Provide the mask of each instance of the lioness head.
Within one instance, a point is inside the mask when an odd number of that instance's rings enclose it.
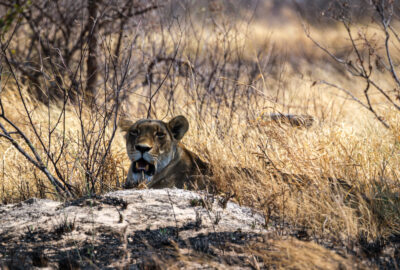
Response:
[[[144,119],[140,120],[135,123],[126,120],[120,121],[120,126],[126,133],[126,146],[128,155],[132,163],[130,169],[126,185],[137,185],[143,181],[147,184],[152,180],[153,176],[160,172],[170,164],[176,154],[177,145],[178,141],[182,139],[189,127],[187,119],[183,116],[177,116],[167,123],[159,120],[154,120]]]

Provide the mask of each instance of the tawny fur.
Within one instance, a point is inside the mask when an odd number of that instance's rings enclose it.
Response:
[[[126,133],[126,143],[128,155],[131,160],[131,164],[126,181],[125,186],[127,188],[135,187],[144,182],[150,188],[186,188],[190,189],[197,188],[205,188],[205,180],[204,175],[207,175],[208,165],[195,154],[187,149],[180,141],[190,126],[187,120],[184,116],[177,116],[167,123],[159,120],[140,120],[135,123],[125,120],[119,123],[121,127]],[[133,166],[139,158],[144,158],[148,161],[152,161],[156,169],[154,175],[150,176],[134,172]],[[144,145],[151,148],[147,153],[142,153],[136,149],[138,145]]]

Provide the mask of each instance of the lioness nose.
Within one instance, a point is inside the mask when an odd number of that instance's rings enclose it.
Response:
[[[149,145],[137,144],[139,145],[135,145],[135,148],[139,151],[143,153],[148,152],[150,149],[151,151],[151,147],[147,146]]]

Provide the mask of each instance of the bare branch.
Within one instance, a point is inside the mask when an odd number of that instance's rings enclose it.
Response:
[[[334,84],[324,81],[322,81],[318,82],[335,88],[343,92],[347,95],[353,100],[355,101],[360,105],[374,114],[375,118],[385,126],[385,128],[390,128],[390,127],[383,118],[384,117],[379,116],[375,110],[373,108],[370,102],[368,94],[369,87],[369,83],[364,91],[368,101],[368,106],[356,97],[348,90],[344,88]]]
[[[158,86],[155,92],[153,93],[152,94],[150,90],[149,104],[147,112],[147,118],[150,118],[152,105],[152,101],[153,99],[161,88],[164,83],[168,77],[169,75],[174,62],[172,60],[168,68],[167,72],[164,77],[160,84]],[[172,59],[175,59],[179,50],[180,44],[182,39],[180,39],[176,48],[174,55]]]

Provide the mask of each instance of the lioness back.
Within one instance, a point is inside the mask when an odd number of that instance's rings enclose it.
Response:
[[[150,188],[169,188],[173,187],[180,188],[205,188],[203,176],[207,174],[208,168],[207,164],[201,160],[198,156],[184,147],[180,142],[183,137],[189,128],[189,124],[187,120],[184,116],[177,116],[167,123],[163,121],[143,119],[134,123],[130,121],[125,121],[119,124],[126,133],[126,147],[131,163],[125,185],[128,188],[137,186],[143,182]]]
[[[205,181],[212,175],[211,166],[203,161],[194,153],[185,148],[181,141],[189,128],[189,121],[183,116],[178,116],[167,122],[157,120],[143,119],[136,122],[128,121],[124,120],[120,122],[120,126],[126,133],[126,147],[131,163],[125,185],[126,188],[131,188],[143,183],[150,188],[198,188],[203,189],[208,188],[212,189],[209,181]],[[271,121],[279,121],[283,123],[288,123],[294,126],[304,126],[309,127],[314,120],[312,116],[300,115],[270,114]],[[249,170],[246,168],[232,168],[248,174]]]

